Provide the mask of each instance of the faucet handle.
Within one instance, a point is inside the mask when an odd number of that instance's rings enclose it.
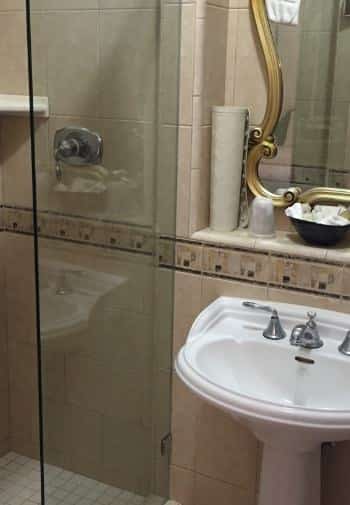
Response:
[[[350,357],[350,331],[348,331],[342,343],[339,345],[338,350],[343,354]]]
[[[261,310],[272,314],[269,323],[267,327],[263,332],[263,336],[268,339],[273,340],[280,340],[286,337],[286,333],[281,324],[277,310],[270,306],[256,303],[257,302],[243,301],[242,305],[249,308]]]
[[[277,314],[277,311],[270,306],[266,305],[259,304],[255,302],[247,301],[245,301],[241,304],[244,306],[248,308],[251,308],[265,311],[266,312],[272,313],[276,312]]]
[[[311,327],[315,328],[316,326],[316,322],[315,320],[317,316],[317,313],[315,312],[309,311],[307,314],[307,315],[309,319],[307,323],[308,326]]]

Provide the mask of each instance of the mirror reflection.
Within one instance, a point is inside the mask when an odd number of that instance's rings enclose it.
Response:
[[[265,160],[260,164],[259,174],[264,184],[270,191],[280,193],[285,188],[296,186],[306,190],[316,186],[344,188],[350,188],[350,125],[349,121],[350,89],[350,12],[347,8],[347,2],[342,0],[303,0],[298,25],[290,25],[270,22],[277,49],[281,60],[284,83],[284,100],[282,113],[275,134],[279,150],[277,157],[272,160]]]

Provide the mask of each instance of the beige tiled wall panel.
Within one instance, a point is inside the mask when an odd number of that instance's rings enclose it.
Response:
[[[26,32],[25,16],[24,12],[16,11],[7,11],[1,8],[0,13],[0,31],[2,39],[7,42],[0,45],[0,66],[2,70],[0,82],[0,94],[24,94],[28,95],[27,72]]]
[[[10,443],[13,450],[32,457],[38,457],[38,396],[35,303],[34,261],[33,239],[29,237],[4,233],[4,245],[6,253],[5,270],[6,292],[7,324],[9,356],[10,412]]]

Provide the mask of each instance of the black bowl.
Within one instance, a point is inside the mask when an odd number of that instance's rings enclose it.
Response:
[[[342,226],[337,226],[321,224],[291,217],[290,218],[295,228],[301,237],[307,242],[314,245],[325,246],[330,246],[334,245],[343,239],[350,228],[350,224]]]

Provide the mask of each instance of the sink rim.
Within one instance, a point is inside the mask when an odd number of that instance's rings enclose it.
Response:
[[[339,430],[350,429],[350,409],[343,409],[308,407],[289,405],[254,397],[216,384],[193,366],[187,359],[186,351],[193,341],[201,338],[200,329],[204,322],[208,322],[208,307],[212,308],[213,315],[220,310],[224,310],[228,303],[229,297],[221,297],[211,304],[199,315],[190,332],[187,341],[178,354],[175,363],[175,368],[178,375],[187,385],[191,389],[204,399],[236,415],[252,419],[259,419],[274,423],[327,430]],[[274,306],[286,306],[305,311],[305,307],[289,304],[282,304],[274,303]],[[321,309],[315,309],[326,316],[334,313]],[[336,313],[341,317],[349,318],[348,314]],[[343,361],[349,359],[340,355],[337,359]],[[238,303],[242,302],[242,298],[233,298]],[[332,336],[329,340],[333,340]]]

